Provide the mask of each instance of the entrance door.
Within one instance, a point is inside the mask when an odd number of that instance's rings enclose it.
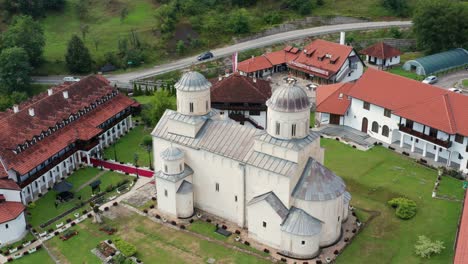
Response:
[[[362,121],[362,125],[361,130],[362,132],[367,133],[368,129],[368,119],[364,117]]]
[[[340,125],[340,115],[332,114],[330,116],[330,124],[339,125]]]

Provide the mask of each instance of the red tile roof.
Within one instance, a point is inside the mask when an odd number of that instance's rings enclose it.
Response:
[[[0,203],[0,224],[3,223],[8,222],[15,219],[25,210],[25,206],[20,202],[2,202],[4,203]]]
[[[211,101],[215,103],[252,103],[265,104],[267,100],[272,96],[271,87],[269,82],[264,80],[258,79],[254,82],[252,78],[238,74],[240,73],[235,73],[221,80],[215,79],[210,80],[213,84],[211,88]]]
[[[19,191],[21,190],[17,184],[16,183],[16,182],[10,179],[0,179],[0,189],[18,190]]]
[[[465,194],[465,198],[463,210],[460,222],[457,238],[456,246],[455,251],[454,264],[467,264],[468,262],[468,195]]]
[[[339,71],[349,56],[353,49],[352,47],[338,44],[333,42],[317,39],[304,48],[303,52],[300,52],[299,56],[294,60],[288,63],[288,67],[295,69],[325,78],[329,78]],[[322,60],[318,59],[322,57]]]
[[[238,63],[238,70],[247,73],[252,73],[258,71],[267,69],[272,67],[273,66],[269,60],[264,56],[266,55],[260,55],[262,56],[253,57],[251,58]]]
[[[277,51],[265,54],[264,56],[269,60],[272,65],[279,65],[287,63],[297,58],[298,55],[296,51],[296,53],[290,52],[288,52],[284,50],[280,50],[278,51]],[[294,48],[292,49],[296,49],[298,48]]]
[[[451,134],[460,134],[468,137],[468,96],[456,93],[417,81],[382,71],[372,69],[368,69],[363,75],[352,87],[348,93],[349,96],[383,107],[392,110],[395,114]]]
[[[360,53],[363,54],[378,58],[383,59],[394,57],[401,55],[401,51],[383,42],[379,42],[361,51]]]
[[[319,112],[335,114],[340,115],[344,115],[350,106],[351,102],[347,95],[349,91],[353,85],[352,83],[337,83],[337,84],[318,86],[316,95],[317,105],[316,111]]]

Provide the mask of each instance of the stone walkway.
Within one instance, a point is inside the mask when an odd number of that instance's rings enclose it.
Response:
[[[25,252],[31,249],[35,248],[40,245],[42,245],[42,241],[40,240],[38,240],[34,242],[20,250],[17,251],[11,254],[6,256],[0,255],[0,263],[4,263],[8,262],[8,258],[10,258],[10,257],[14,259],[14,257],[13,256],[21,254],[21,255]],[[35,253],[30,253],[33,254]]]
[[[132,186],[131,190],[126,193],[121,195],[115,199],[107,202],[101,205],[99,209],[104,210],[105,207],[111,207],[114,202],[118,202],[119,203],[124,199],[127,197],[132,196],[136,190],[137,191],[140,188],[149,183],[153,180],[153,178],[141,177],[134,183],[134,186]]]
[[[329,124],[330,125],[323,125],[320,127],[314,129],[315,131],[320,132],[323,136],[335,139],[339,137],[339,140],[347,144],[355,146],[359,149],[366,150],[370,149],[377,140],[374,139],[367,134],[355,129],[349,127],[337,125],[333,125]]]

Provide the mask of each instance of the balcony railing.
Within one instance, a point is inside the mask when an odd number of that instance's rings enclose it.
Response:
[[[404,126],[405,125],[400,125],[399,128],[399,130],[403,132],[414,136],[424,140],[440,146],[447,149],[451,147],[451,142],[448,140],[445,141],[429,135],[427,135],[423,133]]]

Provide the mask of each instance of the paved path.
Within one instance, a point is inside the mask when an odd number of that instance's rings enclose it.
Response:
[[[290,31],[276,34],[259,38],[212,50],[213,54],[215,55],[215,59],[229,56],[234,53],[250,49],[263,47],[287,41],[299,39],[306,37],[322,35],[344,31],[367,30],[394,27],[411,27],[412,21],[391,21],[387,22],[383,22],[367,22],[331,25],[310,28]],[[144,78],[161,74],[175,70],[182,69],[194,64],[201,63],[196,60],[196,56],[192,56],[165,64],[159,65],[146,69],[127,73],[111,75],[105,75],[109,80],[121,86],[125,86],[129,84],[131,80]],[[46,77],[34,77],[33,80],[38,83],[53,84],[61,83],[64,76],[48,76]]]
[[[458,82],[463,79],[468,79],[468,70],[459,70],[461,71],[454,72],[440,77],[438,82],[434,85],[441,87],[442,88],[452,88]]]
[[[104,161],[92,158],[90,160],[92,165],[98,166],[98,167],[102,165],[103,167],[107,169],[111,169],[115,171],[122,171],[123,173],[127,173],[136,175],[138,173],[139,176],[145,177],[152,178],[154,173],[152,170],[147,169],[138,167],[138,168],[126,164],[122,164],[108,161]]]

